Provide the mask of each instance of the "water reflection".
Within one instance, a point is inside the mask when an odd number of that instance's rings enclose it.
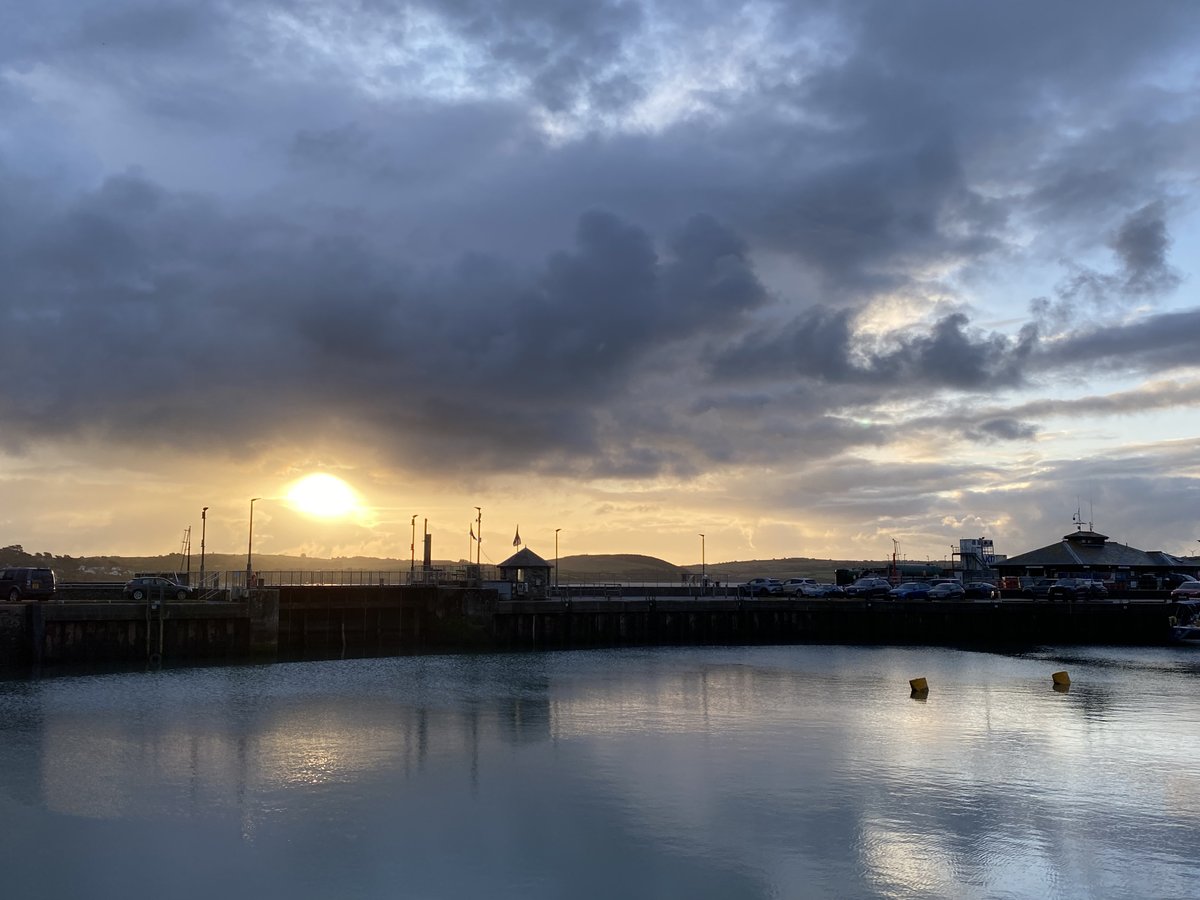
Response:
[[[1184,896],[1199,872],[1188,837],[1200,823],[1200,715],[1191,665],[1153,651],[1102,652],[1094,666],[1084,654],[1008,656],[921,649],[803,647],[671,650],[365,660],[0,683],[0,814],[18,825],[17,879],[33,884],[55,857],[32,837],[66,822],[98,853],[99,885],[55,871],[59,891],[107,896],[103,874],[146,863],[144,854],[107,836],[133,834],[191,877],[181,889],[202,897],[217,887],[204,863],[218,851],[244,880],[257,881],[264,866],[276,873],[264,896],[395,896],[397,883],[420,896],[845,896]],[[907,683],[911,671],[927,672],[933,691],[913,703]],[[1046,689],[1050,671],[1069,666],[1074,683],[1068,694]],[[172,849],[179,833],[198,846],[193,860]],[[1130,671],[1153,678],[1153,690],[1130,691]]]

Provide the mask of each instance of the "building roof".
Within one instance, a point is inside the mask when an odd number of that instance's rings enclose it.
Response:
[[[1124,544],[1109,542],[1108,536],[1089,530],[1080,530],[1067,535],[1058,543],[1017,555],[996,563],[998,569],[1038,567],[1077,568],[1082,567],[1105,568],[1170,568],[1185,564],[1182,560],[1161,551],[1144,551]]]
[[[498,568],[552,568],[551,564],[527,548],[523,548],[503,562],[499,563]]]

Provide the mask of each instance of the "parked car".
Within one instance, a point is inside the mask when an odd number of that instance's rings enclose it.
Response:
[[[123,590],[123,596],[128,599],[139,601],[147,599],[166,599],[171,598],[179,600],[190,599],[196,597],[196,589],[160,576],[143,576],[132,579],[125,584]]]
[[[1170,593],[1171,599],[1180,600],[1200,599],[1200,581],[1192,581],[1181,584]]]
[[[1057,579],[1051,578],[1038,578],[1033,582],[1025,586],[1022,590],[1022,595],[1036,600],[1048,598],[1050,589],[1056,584]]]
[[[999,599],[1000,595],[999,589],[993,584],[986,582],[969,582],[964,585],[964,593],[966,598],[975,599]]]
[[[904,600],[927,599],[932,586],[926,582],[904,582],[889,591],[888,596],[894,600]]]
[[[46,600],[54,596],[57,585],[55,573],[52,569],[43,567],[7,567],[0,571],[0,596],[9,601],[18,601],[24,599],[33,599]]]
[[[779,580],[772,578],[754,578],[740,586],[740,591],[747,593],[752,596],[764,596],[781,594],[783,590],[782,584]]]
[[[845,591],[841,586],[830,583],[818,583],[811,585],[806,585],[802,590],[803,595],[809,597],[822,597],[845,596]]]
[[[927,594],[927,599],[932,601],[937,600],[962,600],[965,596],[965,591],[963,586],[956,582],[944,582],[932,585]]]
[[[1047,599],[1053,601],[1073,601],[1083,599],[1100,599],[1107,598],[1108,594],[1107,590],[1101,582],[1080,578],[1068,577],[1059,579],[1049,588]]]
[[[884,578],[880,577],[866,576],[857,580],[852,584],[844,588],[845,595],[872,599],[886,598],[891,588],[891,584]]]
[[[807,595],[805,588],[811,589],[817,587],[818,584],[815,578],[793,578],[782,581],[781,592],[786,595],[793,596]]]
[[[1181,573],[1167,573],[1160,575],[1147,573],[1140,576],[1137,581],[1136,587],[1141,590],[1170,590],[1198,580],[1192,576]]]

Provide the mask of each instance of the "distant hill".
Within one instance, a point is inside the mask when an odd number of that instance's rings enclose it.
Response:
[[[0,566],[19,565],[48,565],[65,581],[122,581],[139,572],[200,572],[200,555],[193,553],[189,562],[180,554],[129,557],[119,556],[74,557],[47,553],[27,553],[18,544],[0,549]],[[655,557],[638,554],[585,554],[560,557],[559,574],[563,581],[637,581],[666,583],[677,582],[684,576],[700,575],[701,565],[679,566]],[[797,557],[782,559],[709,562],[705,569],[711,579],[726,582],[740,582],[755,577],[814,577],[822,581],[832,581],[836,568],[872,568],[886,566],[881,562],[832,560]],[[340,557],[330,559],[288,555],[254,554],[253,563],[256,570],[289,572],[340,571],[397,572],[409,569],[410,558]],[[246,555],[207,553],[203,564],[207,571],[245,571]],[[458,566],[465,562],[461,560],[434,560],[436,566]]]
[[[679,566],[657,558],[633,554],[570,555],[559,560],[559,572],[561,580],[612,581],[642,581],[673,582],[684,576],[701,575],[701,565]],[[837,568],[857,569],[886,567],[887,562],[837,560],[796,557],[783,559],[710,562],[703,568],[710,579],[733,583],[745,581],[755,577],[774,577],[782,580],[795,577],[814,577],[823,582],[832,582]]]

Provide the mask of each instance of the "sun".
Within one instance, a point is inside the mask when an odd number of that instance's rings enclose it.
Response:
[[[334,518],[346,515],[356,510],[359,505],[357,494],[347,483],[335,476],[324,473],[314,473],[302,477],[291,485],[287,492],[287,498],[292,507],[303,513],[322,518]]]

